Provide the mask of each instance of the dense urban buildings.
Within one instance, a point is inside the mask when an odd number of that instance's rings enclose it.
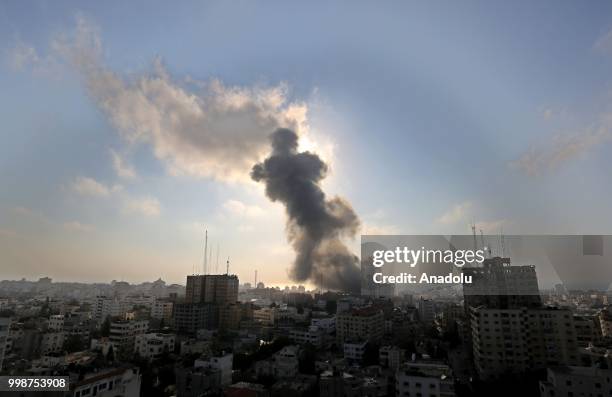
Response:
[[[265,286],[264,282],[240,285],[237,275],[189,275],[184,288],[159,281],[137,285],[120,282],[83,289],[76,285],[67,296],[47,277],[35,282],[0,282],[0,359],[2,374],[25,375],[61,373],[71,376],[69,395],[77,397],[100,396],[174,395],[184,397],[248,395],[263,396],[436,396],[539,395],[549,397],[609,394],[612,361],[612,293],[605,291],[569,291],[558,286],[549,291],[540,291],[534,266],[511,264],[509,258],[487,258],[481,267],[463,269],[474,276],[475,284],[463,286],[465,294],[455,294],[442,290],[415,295],[381,296],[377,294],[354,295],[295,286],[283,288]],[[77,299],[73,292],[82,291]]]

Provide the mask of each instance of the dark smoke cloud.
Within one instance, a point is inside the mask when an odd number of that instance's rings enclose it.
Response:
[[[354,292],[359,291],[360,281],[357,256],[353,255],[341,241],[341,237],[353,237],[359,228],[359,219],[348,202],[338,196],[328,199],[318,183],[327,175],[328,167],[317,155],[309,152],[298,152],[298,135],[289,129],[278,129],[271,135],[272,153],[264,162],[255,165],[251,172],[252,180],[266,182],[266,195],[273,201],[279,201],[284,204],[288,215],[287,228],[288,238],[297,254],[290,276],[296,281],[311,281],[326,288]]]

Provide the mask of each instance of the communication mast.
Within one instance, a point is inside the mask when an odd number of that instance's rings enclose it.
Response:
[[[207,272],[207,250],[208,234],[206,229],[205,234],[205,243],[203,269],[203,274],[206,274]]]

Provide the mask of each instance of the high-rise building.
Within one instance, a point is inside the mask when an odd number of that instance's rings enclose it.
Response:
[[[236,275],[220,274],[216,275],[195,275],[187,276],[185,303],[176,303],[173,308],[175,326],[179,332],[193,334],[199,329],[214,329],[221,325],[226,328],[236,328],[239,321],[240,313],[236,305],[238,298],[239,279]]]
[[[579,362],[578,353],[578,344],[571,310],[555,308],[535,308],[503,309],[480,307],[471,307],[471,323],[474,364],[481,379],[492,379],[504,374],[512,373],[517,374],[556,365],[575,365]]]
[[[433,300],[429,299],[425,299],[421,297],[418,302],[418,312],[420,321],[425,324],[433,324],[435,317],[435,304]]]
[[[531,265],[523,266],[514,266],[510,264],[510,258],[495,257],[484,259],[482,267],[464,268],[462,273],[472,277],[472,282],[463,284],[464,302],[467,311],[471,307],[483,306],[501,308],[540,307],[541,303],[535,266]]]
[[[212,304],[196,303],[175,303],[173,309],[173,316],[174,326],[179,333],[186,334],[195,335],[199,329],[215,329],[218,325],[218,306]]]
[[[5,354],[5,347],[6,349],[8,335],[11,321],[11,319],[7,317],[0,317],[0,371],[2,370],[2,366]]]
[[[188,303],[213,303],[218,304],[233,303],[237,302],[239,282],[237,275],[217,274],[219,275],[195,275],[187,276],[187,281],[185,301]]]

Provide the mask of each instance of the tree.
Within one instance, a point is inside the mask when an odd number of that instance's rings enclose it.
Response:
[[[64,342],[63,349],[69,353],[71,353],[84,350],[85,347],[82,338],[78,335],[69,335]]]
[[[108,337],[110,334],[110,327],[111,323],[110,320],[110,316],[107,316],[101,326],[100,329],[101,336],[106,337]]]
[[[379,363],[379,345],[374,343],[367,343],[363,355],[363,366],[376,365]]]
[[[315,374],[316,349],[312,344],[308,343],[301,346],[301,353],[299,359],[299,372],[307,374]]]
[[[107,355],[106,353],[106,358],[107,362],[112,362],[115,360],[115,356],[113,346],[111,345],[108,350]]]

